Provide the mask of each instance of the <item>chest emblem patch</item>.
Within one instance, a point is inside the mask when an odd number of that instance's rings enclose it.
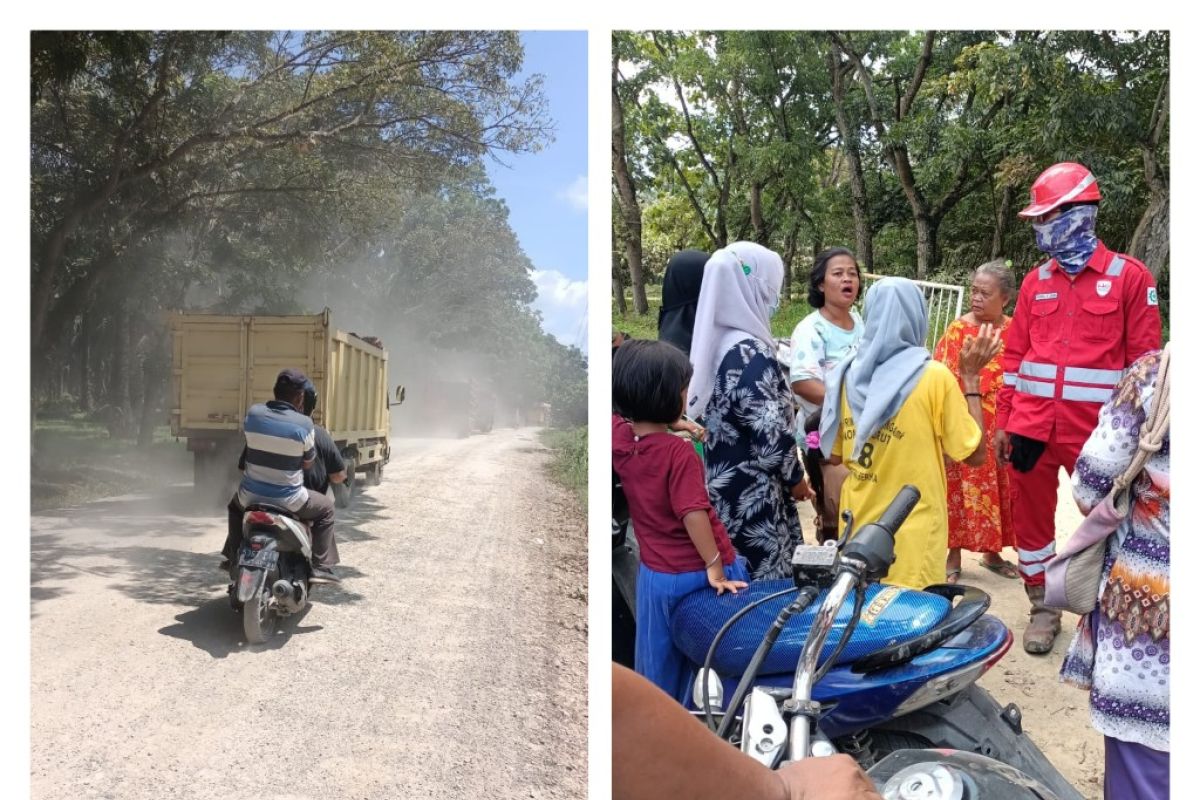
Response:
[[[1096,285],[1096,292],[1099,297],[1105,297],[1110,291],[1112,287],[1112,281],[1108,280],[1099,280]]]

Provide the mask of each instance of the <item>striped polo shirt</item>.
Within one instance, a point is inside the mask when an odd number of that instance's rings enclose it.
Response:
[[[313,421],[284,401],[274,400],[249,408],[244,424],[246,447],[245,468],[238,495],[243,507],[255,502],[265,502],[295,511],[307,503],[308,493],[303,484],[303,463],[315,457],[315,435]]]

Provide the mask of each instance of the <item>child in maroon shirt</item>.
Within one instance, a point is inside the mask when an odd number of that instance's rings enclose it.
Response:
[[[705,587],[715,588],[718,594],[747,587],[748,574],[743,560],[738,561],[725,528],[712,510],[705,484],[703,463],[689,442],[669,432],[668,426],[681,418],[692,369],[685,354],[665,342],[628,341],[617,350],[613,363],[612,460],[624,489],[641,557],[636,593],[637,632],[635,642],[635,670],[681,702],[686,702],[692,671],[684,655],[675,648],[670,633],[670,617],[680,598]]]

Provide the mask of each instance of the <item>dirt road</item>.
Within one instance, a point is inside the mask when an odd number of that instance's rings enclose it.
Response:
[[[1025,731],[1058,769],[1088,800],[1100,800],[1103,795],[1104,738],[1091,727],[1087,692],[1059,683],[1058,673],[1079,618],[1070,612],[1063,615],[1063,630],[1050,654],[1035,656],[1025,653],[1021,645],[1021,636],[1028,617],[1028,604],[1020,579],[1008,580],[979,566],[979,555],[964,553],[961,582],[977,586],[992,596],[990,613],[1005,621],[1013,630],[1015,641],[1007,655],[982,678],[981,684],[989,690],[1002,706],[1013,701],[1021,708]],[[1082,518],[1073,501],[1065,472],[1061,472],[1056,533],[1060,546],[1073,533]],[[1015,564],[1017,558],[1014,550],[1006,550],[1003,555]]]
[[[217,568],[225,521],[219,514],[178,515],[190,487],[179,487],[172,496],[119,498],[32,517],[32,796],[38,798],[202,799],[583,798],[586,794],[586,542],[584,517],[572,498],[545,475],[546,452],[531,428],[455,440],[397,440],[381,486],[366,488],[352,511],[338,514],[342,588],[316,587],[313,605],[266,646],[248,647],[225,593],[226,578]]]

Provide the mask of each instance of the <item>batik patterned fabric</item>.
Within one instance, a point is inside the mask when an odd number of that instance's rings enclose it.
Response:
[[[1081,205],[1069,209],[1056,218],[1046,223],[1033,223],[1038,249],[1052,256],[1063,270],[1070,274],[1077,274],[1082,270],[1097,247],[1099,241],[1095,233],[1097,207],[1093,205]]]
[[[742,340],[723,357],[703,420],[707,430],[707,476],[709,496],[738,553],[747,558],[752,579],[790,577],[792,553],[801,540],[800,520],[789,490],[803,477],[793,436],[794,422],[791,393],[780,365],[769,346],[755,339]]]
[[[1011,498],[1008,471],[999,467],[994,458],[987,458],[982,466],[972,467],[956,462],[946,462],[947,497],[949,513],[948,546],[980,553],[995,553],[1006,547],[1016,547],[1011,515]],[[989,443],[995,439],[997,398],[1003,383],[1003,348],[980,372],[980,386],[984,440]],[[934,358],[947,366],[962,385],[958,364],[960,353],[968,338],[978,336],[981,327],[958,319],[950,324],[935,347]],[[1006,337],[1012,319],[1004,318],[999,325],[1002,339]]]
[[[1170,437],[1168,431],[1161,450],[1149,458],[1145,471],[1133,483],[1131,511],[1109,542],[1105,560],[1106,580],[1097,609],[1081,619],[1060,674],[1064,681],[1090,690],[1092,723],[1103,735],[1169,752],[1169,584],[1170,542],[1169,479]],[[1131,366],[1100,413],[1098,425],[1079,455],[1073,479],[1075,496],[1088,509],[1105,499],[1114,482],[1132,462],[1151,401],[1158,369],[1159,351],[1142,357]]]

